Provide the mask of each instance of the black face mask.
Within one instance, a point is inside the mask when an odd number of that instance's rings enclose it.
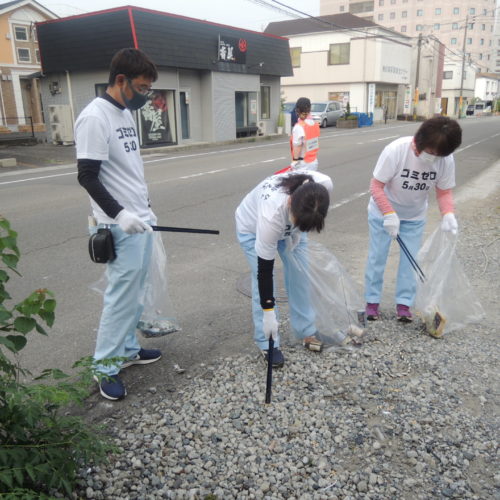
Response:
[[[143,94],[134,89],[132,85],[131,80],[127,78],[127,80],[129,87],[132,91],[132,98],[128,99],[122,89],[120,89],[121,95],[125,105],[129,110],[137,110],[145,105],[149,97],[149,93]]]

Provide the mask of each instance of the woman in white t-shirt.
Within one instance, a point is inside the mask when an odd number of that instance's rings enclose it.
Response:
[[[318,170],[318,165],[317,155],[319,150],[319,141],[320,131],[319,124],[314,121],[311,115],[311,103],[309,99],[302,97],[297,100],[296,107],[296,111],[298,118],[298,122],[293,126],[290,142],[292,161],[291,165],[292,169],[299,169]]]
[[[462,133],[459,123],[447,117],[440,116],[425,121],[420,127],[414,137],[401,137],[385,147],[376,164],[370,186],[371,196],[368,207],[369,239],[369,252],[365,275],[366,316],[370,320],[378,319],[384,272],[391,241],[399,235],[411,254],[416,257],[420,248],[426,218],[429,190],[434,187],[442,218],[441,229],[456,234],[458,227],[454,212],[452,189],[455,185],[455,162],[452,154],[461,143]],[[416,278],[408,258],[401,251],[396,284],[396,312],[398,321],[408,322],[412,320],[410,308],[413,304],[416,292]]]
[[[271,176],[260,183],[245,197],[236,210],[236,227],[238,240],[250,264],[252,276],[252,305],[254,328],[254,338],[264,357],[267,358],[269,339],[271,335],[275,341],[275,347],[273,353],[273,366],[280,367],[284,365],[284,358],[279,348],[278,324],[275,309],[273,278],[274,260],[278,252],[283,264],[290,314],[291,326],[297,336],[303,339],[306,347],[315,345],[317,340],[314,336],[316,332],[314,311],[310,305],[307,283],[303,279],[290,258],[290,253],[296,247],[307,245],[306,233],[313,230],[320,232],[323,228],[329,205],[329,198],[333,188],[332,180],[327,176],[318,172],[291,172]]]

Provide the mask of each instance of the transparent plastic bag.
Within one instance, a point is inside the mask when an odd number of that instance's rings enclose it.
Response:
[[[137,327],[144,337],[159,337],[181,330],[175,317],[173,307],[168,290],[167,271],[167,257],[160,232],[153,232],[153,245],[152,254],[144,291],[143,301],[144,307],[143,312],[139,321]]]
[[[467,324],[480,322],[484,315],[484,311],[469,282],[455,253],[457,237],[448,232],[444,232],[438,227],[426,240],[418,255],[418,261],[425,276],[424,282],[417,282],[417,291],[415,303],[415,309],[425,322],[428,333],[435,337],[440,337],[445,333],[461,328]]]
[[[137,326],[137,328],[144,337],[158,337],[173,333],[181,330],[175,316],[168,289],[167,262],[167,257],[160,232],[154,232],[152,236],[153,240],[152,253],[143,296],[139,298],[144,307],[143,312]],[[89,287],[94,291],[103,295],[108,283],[106,272],[104,272],[102,276]]]
[[[331,252],[318,242],[308,240],[307,245],[298,245],[290,254],[290,259],[303,275],[303,279],[308,283],[311,304],[316,316],[315,321],[319,339],[327,345],[343,345],[352,339],[360,339],[364,334],[364,302],[358,287],[338,260]]]

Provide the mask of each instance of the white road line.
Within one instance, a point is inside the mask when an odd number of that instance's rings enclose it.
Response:
[[[0,182],[0,185],[4,185],[18,183],[30,181],[35,180],[40,180],[57,177],[72,175],[75,175],[75,172],[71,172],[62,174],[57,174],[46,176],[35,177],[29,178],[16,180],[12,181],[8,181]]]
[[[338,202],[334,204],[329,206],[329,210],[332,210],[351,202],[368,194],[369,194],[369,190],[364,192],[356,193],[353,195]]]

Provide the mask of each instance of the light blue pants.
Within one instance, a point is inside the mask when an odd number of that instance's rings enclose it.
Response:
[[[109,226],[113,235],[116,255],[116,259],[112,262],[107,264],[106,272],[108,284],[104,294],[104,304],[97,335],[94,357],[95,361],[116,357],[132,358],[139,352],[140,347],[136,334],[136,326],[143,311],[143,291],[152,251],[152,235],[148,232],[130,235],[122,231],[119,226],[114,224]],[[95,365],[101,372],[107,375],[113,375],[119,373],[121,363],[111,366]]]
[[[368,217],[369,233],[369,251],[365,274],[365,299],[367,303],[380,303],[381,299],[384,272],[392,238],[383,228],[383,219],[369,213]],[[405,253],[400,248],[400,256],[397,276],[395,300],[397,304],[412,306],[415,300],[416,288],[416,275]],[[405,244],[412,256],[416,259],[421,245],[422,236],[426,220],[410,221],[401,219],[399,236]]]
[[[310,304],[310,298],[308,281],[304,278],[304,274],[295,264],[294,259],[299,258],[304,259],[306,254],[304,250],[297,252],[293,251],[294,257],[290,259],[290,252],[286,249],[286,240],[279,240],[278,245],[278,252],[283,263],[284,281],[288,297],[291,328],[297,337],[304,338],[316,333],[315,320],[315,314]],[[254,328],[254,339],[259,349],[268,349],[269,342],[265,337],[263,330],[263,312],[260,302],[257,275],[258,259],[255,249],[255,234],[247,234],[237,233],[238,240],[245,254],[251,269],[252,285],[252,308]],[[303,233],[297,247],[303,249],[307,246],[307,235]],[[280,347],[280,339],[274,342],[275,347]],[[274,307],[278,318],[278,308]]]

